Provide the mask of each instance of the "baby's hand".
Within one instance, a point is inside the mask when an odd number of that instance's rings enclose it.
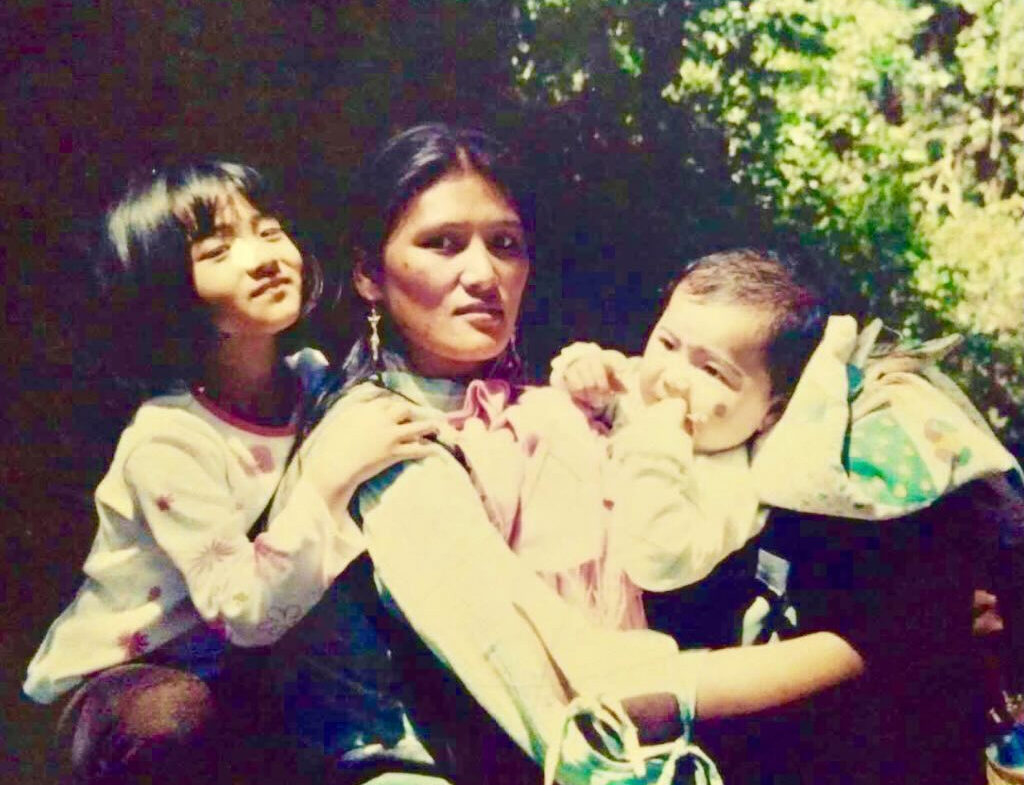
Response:
[[[664,412],[673,412],[665,422],[673,421],[687,433],[693,435],[695,427],[706,421],[705,413],[694,411],[691,405],[691,387],[689,379],[682,371],[662,362],[644,359],[640,365],[638,372],[638,388],[643,402],[648,409],[659,409]]]
[[[677,369],[658,360],[645,359],[641,361],[638,373],[638,387],[643,401],[647,406],[669,398],[681,399],[688,404],[690,395],[690,383],[686,375]]]
[[[321,431],[308,454],[303,457],[303,469],[311,478],[333,511],[338,512],[347,505],[353,491],[361,484],[398,462],[425,457],[433,449],[425,437],[438,433],[439,416],[400,397],[378,388],[367,386],[353,391],[345,403],[345,409],[322,423]]]
[[[552,373],[552,385],[566,390],[576,402],[589,408],[597,409],[609,405],[616,395],[625,391],[624,379],[628,372],[628,359],[619,351],[602,349],[594,346],[593,350],[578,353],[576,357],[569,359]]]

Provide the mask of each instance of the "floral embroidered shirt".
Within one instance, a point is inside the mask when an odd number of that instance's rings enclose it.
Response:
[[[143,404],[120,439],[111,467],[95,492],[99,528],[84,566],[85,579],[73,601],[51,626],[29,667],[23,691],[38,702],[51,702],[90,674],[162,649],[188,651],[181,641],[199,637],[250,646],[272,644],[318,600],[349,559],[343,528],[336,524],[320,495],[302,479],[290,491],[287,504],[274,512],[264,531],[251,540],[248,535],[275,492],[295,437],[295,425],[268,427],[242,421],[221,410],[197,391],[156,397]],[[305,350],[291,362],[305,385],[321,371],[325,363],[321,354]]]

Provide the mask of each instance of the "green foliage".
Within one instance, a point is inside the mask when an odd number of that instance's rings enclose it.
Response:
[[[661,129],[686,127],[722,143],[696,152],[680,143],[676,155],[692,170],[713,170],[715,155],[739,192],[770,216],[771,225],[829,260],[820,272],[846,293],[851,309],[880,315],[912,339],[954,329],[969,336],[964,350],[949,368],[1006,438],[1024,442],[1024,419],[1015,403],[1024,400],[1024,62],[1024,3],[1008,0],[915,1],[911,0],[709,0],[686,2],[630,2],[626,0],[522,0],[517,53],[513,63],[519,89],[527,100],[556,109],[582,94],[607,104],[603,131],[638,143]]]

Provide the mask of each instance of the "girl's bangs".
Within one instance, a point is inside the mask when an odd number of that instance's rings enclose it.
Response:
[[[209,236],[215,232],[218,217],[228,205],[233,195],[240,195],[256,206],[260,190],[260,179],[256,172],[241,165],[222,163],[208,169],[193,169],[187,172],[180,183],[170,184],[168,196],[175,216],[186,229],[188,237],[192,241]]]

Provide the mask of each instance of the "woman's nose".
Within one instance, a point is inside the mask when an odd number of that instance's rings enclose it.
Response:
[[[493,257],[485,242],[478,238],[474,238],[463,252],[461,280],[466,289],[488,289],[493,287],[498,280]]]

